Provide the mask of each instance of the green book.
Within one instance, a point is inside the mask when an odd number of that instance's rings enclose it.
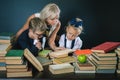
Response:
[[[38,55],[42,57],[47,57],[48,55],[51,51],[52,50],[43,50],[39,52]]]
[[[24,51],[25,50],[9,50],[5,56],[5,59],[21,59],[23,57]]]
[[[49,58],[43,57],[38,56],[36,57],[38,61],[43,65],[41,66],[45,66],[51,64],[52,64],[52,60],[48,59]]]

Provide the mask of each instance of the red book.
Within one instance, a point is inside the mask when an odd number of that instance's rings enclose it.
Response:
[[[91,54],[93,52],[89,49],[80,49],[82,50],[77,50],[74,52],[77,56],[81,54]]]
[[[105,42],[103,43],[98,45],[92,48],[91,47],[91,51],[95,52],[106,53],[110,51],[115,49],[116,48],[120,45],[120,42]]]

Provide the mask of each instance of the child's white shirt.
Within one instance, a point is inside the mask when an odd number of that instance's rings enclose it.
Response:
[[[65,37],[66,39],[66,48],[70,49],[72,45],[72,40],[68,40],[67,37],[66,38],[64,33],[63,35],[61,35],[59,42],[59,47],[64,47],[65,43]],[[76,50],[77,49],[81,49],[82,45],[82,39],[81,41],[80,37],[76,37],[75,40],[75,41],[74,45],[72,49]]]

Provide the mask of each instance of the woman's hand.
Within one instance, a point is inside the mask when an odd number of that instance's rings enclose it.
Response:
[[[56,29],[59,30],[61,25],[61,22],[58,20],[57,22]]]

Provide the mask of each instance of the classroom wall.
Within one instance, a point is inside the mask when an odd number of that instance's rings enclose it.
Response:
[[[119,33],[120,27],[119,21],[120,17],[120,11],[119,6],[120,8],[119,2],[116,0],[111,0],[107,1],[103,0],[1,0],[0,3],[0,25],[1,23],[0,29],[1,27],[0,32],[15,32],[15,33],[22,27],[29,16],[37,12],[41,12],[39,11],[47,4],[51,2],[53,2],[57,4],[60,8],[61,10],[60,19],[62,26],[61,24],[61,28],[58,34],[61,35],[63,32],[65,26],[68,20],[73,19],[71,18],[77,17],[81,18],[83,21],[83,28],[84,28],[83,32],[80,36],[83,41],[83,47],[81,48],[90,48],[95,46],[103,42],[108,41],[120,41]]]

